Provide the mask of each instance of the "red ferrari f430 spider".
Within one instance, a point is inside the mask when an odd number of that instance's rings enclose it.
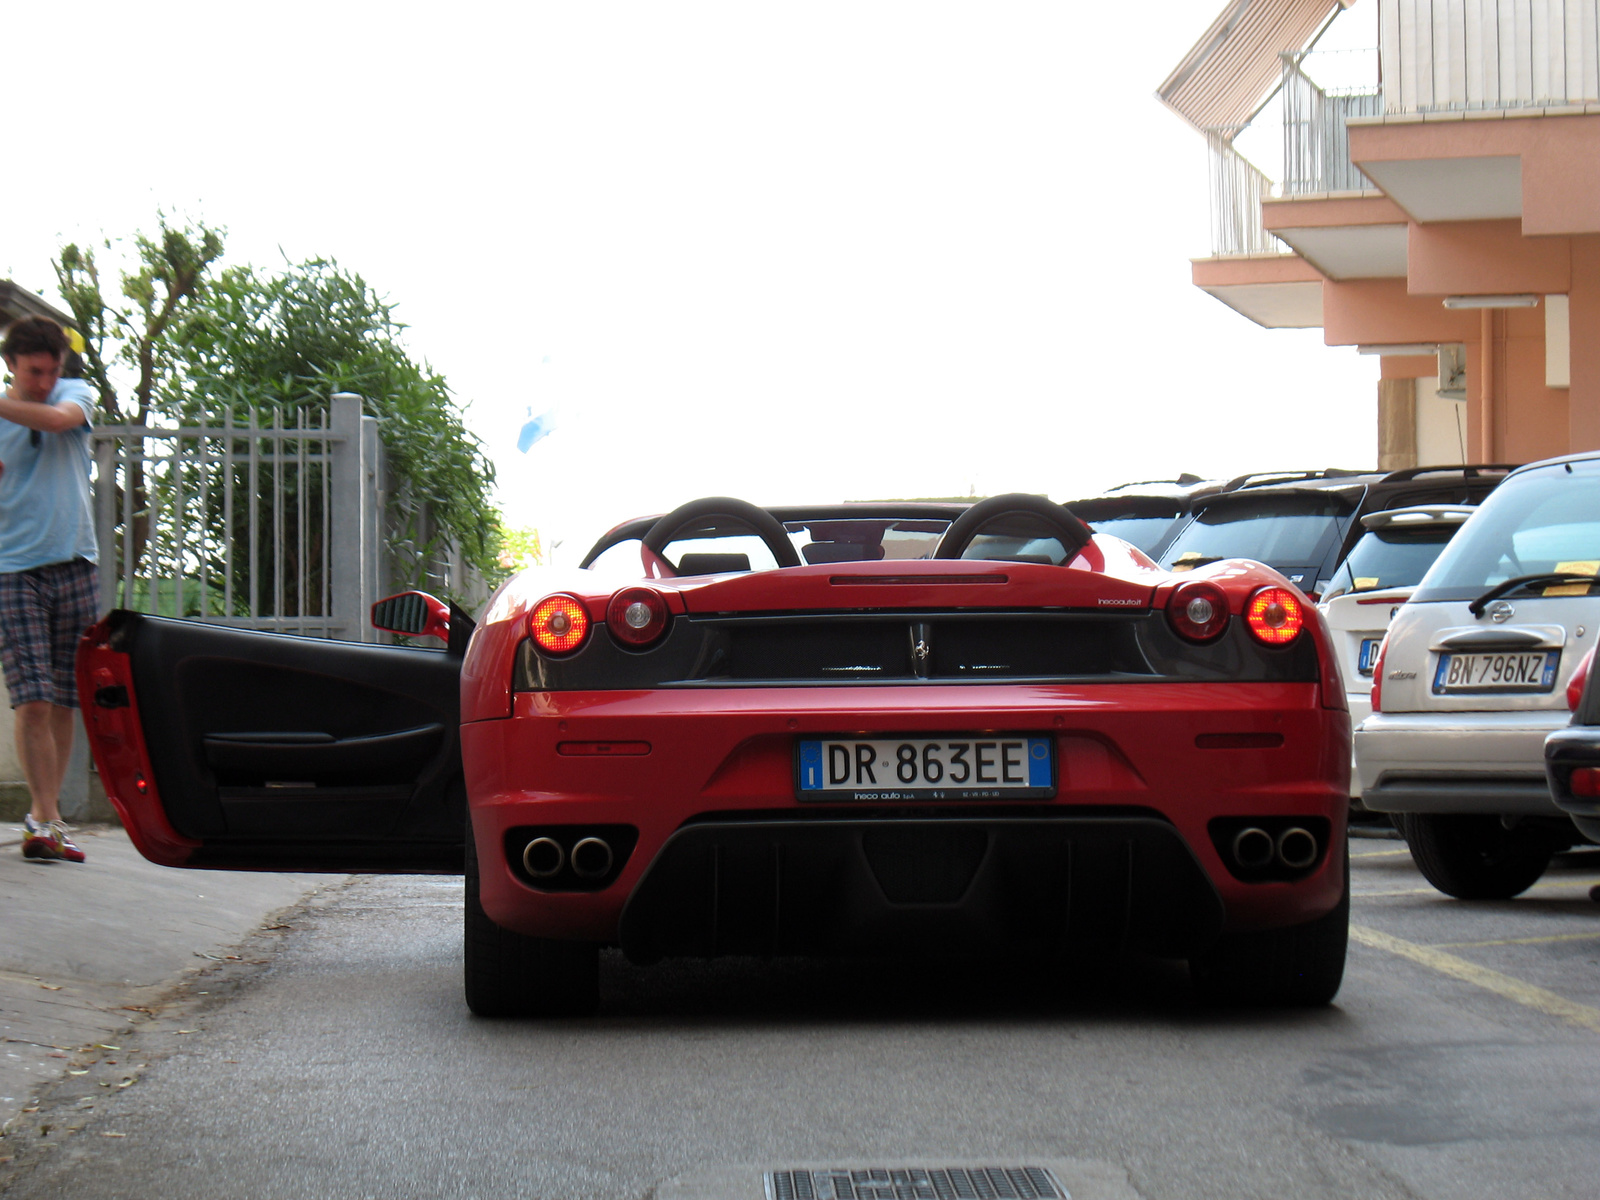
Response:
[[[529,568],[499,587],[477,620],[417,592],[374,605],[375,626],[445,640],[444,649],[303,638],[116,610],[85,636],[77,665],[82,702],[101,779],[141,852],[159,864],[204,868],[465,873],[465,991],[477,1014],[576,1014],[596,1007],[599,950],[616,946],[636,964],[677,956],[1062,954],[1075,948],[1126,949],[1185,959],[1202,994],[1229,1001],[1320,1005],[1338,991],[1345,958],[1349,892],[1345,835],[1351,740],[1344,690],[1325,627],[1307,598],[1267,566],[1235,559],[1176,574],[1044,498],[1014,493],[973,504],[879,503],[767,509],[716,497],[613,529],[577,568]]]

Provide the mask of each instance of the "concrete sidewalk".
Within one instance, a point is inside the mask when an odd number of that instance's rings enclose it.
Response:
[[[225,959],[275,911],[300,902],[317,889],[341,885],[345,876],[202,871],[165,868],[144,861],[119,826],[81,828],[72,835],[88,856],[84,864],[30,862],[21,858],[19,830],[0,824],[0,1123],[0,1130],[24,1107],[35,1090],[67,1073],[74,1053],[113,1040],[141,1011],[149,1009],[187,973]]]

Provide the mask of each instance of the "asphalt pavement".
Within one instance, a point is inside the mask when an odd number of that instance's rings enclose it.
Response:
[[[82,1070],[82,1062],[106,1057],[132,1022],[157,1011],[200,972],[259,956],[253,936],[273,923],[272,914],[343,882],[343,877],[178,870],[144,861],[120,826],[79,828],[73,836],[86,853],[86,863],[36,862],[21,858],[19,829],[0,824],[0,1098],[0,1129],[9,1129],[42,1088]],[[0,1137],[0,1164],[10,1156]]]
[[[762,1200],[764,1171],[999,1165],[1050,1169],[1076,1200],[1458,1200],[1586,1200],[1600,1193],[1600,910],[1587,897],[1600,875],[1600,849],[1564,856],[1529,894],[1500,904],[1460,904],[1426,887],[1399,841],[1365,840],[1354,847],[1352,945],[1346,984],[1333,1007],[1302,1012],[1208,1010],[1195,1003],[1181,964],[1139,959],[1053,972],[1028,959],[957,972],[935,963],[718,960],[635,967],[607,952],[598,1016],[557,1022],[473,1019],[461,1002],[460,879],[373,876],[334,882],[217,961],[108,1049],[79,1057],[76,1074],[47,1087],[15,1131],[16,1163],[0,1166],[5,1200],[324,1200],[329,1197],[591,1200]]]

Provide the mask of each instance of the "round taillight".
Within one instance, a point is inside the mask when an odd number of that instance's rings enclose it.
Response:
[[[614,594],[607,607],[606,624],[613,637],[625,645],[632,647],[643,647],[656,641],[666,630],[669,620],[669,613],[665,600],[656,592],[647,588],[629,588]]]
[[[540,649],[550,654],[567,654],[579,648],[586,638],[591,622],[587,610],[579,600],[569,595],[556,594],[544,599],[535,607],[528,620],[529,633]]]
[[[1206,642],[1220,636],[1226,627],[1229,617],[1227,596],[1219,586],[1207,581],[1196,581],[1179,586],[1173,593],[1166,608],[1167,619],[1174,631],[1187,640],[1195,642]]]
[[[1246,623],[1250,631],[1259,641],[1268,645],[1284,645],[1293,641],[1299,634],[1305,622],[1303,603],[1298,594],[1286,587],[1269,586],[1256,591],[1249,599],[1245,613]]]

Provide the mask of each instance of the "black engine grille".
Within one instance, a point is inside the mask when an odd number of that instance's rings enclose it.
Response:
[[[719,614],[676,618],[662,642],[643,651],[619,646],[600,625],[579,651],[567,657],[545,657],[526,639],[519,649],[514,682],[516,690],[592,690],[679,687],[1000,682],[1022,680],[1151,681],[1165,679],[1237,681],[1317,679],[1315,640],[1303,636],[1285,648],[1262,646],[1234,619],[1225,635],[1203,646],[1180,641],[1160,611],[1032,610],[883,611],[879,610],[781,614]]]

